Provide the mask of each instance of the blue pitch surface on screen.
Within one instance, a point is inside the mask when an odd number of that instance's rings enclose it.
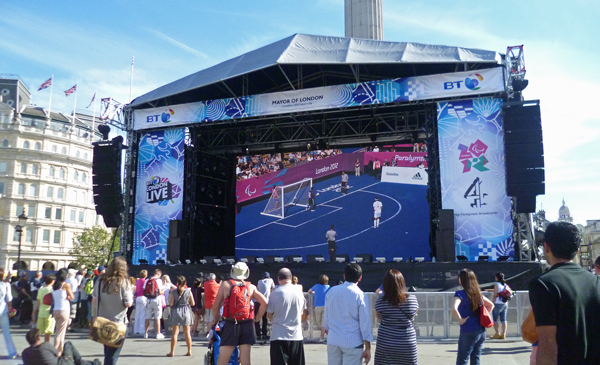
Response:
[[[236,217],[236,256],[241,257],[251,255],[262,257],[269,255],[301,255],[305,260],[307,255],[319,254],[328,259],[327,243],[324,235],[333,223],[337,234],[337,254],[348,254],[351,259],[357,254],[371,253],[374,257],[385,257],[387,261],[395,257],[402,257],[406,260],[410,257],[424,257],[429,261],[429,209],[426,199],[427,186],[386,183],[380,182],[379,178],[366,174],[356,177],[349,173],[349,185],[348,196],[340,193],[340,175],[313,184],[314,191],[319,194],[316,198],[317,207],[315,211],[306,211],[304,207],[291,206],[287,211],[284,219],[260,215],[268,202],[265,200],[243,207]],[[373,229],[373,203],[376,196],[381,201],[383,206],[379,228]]]

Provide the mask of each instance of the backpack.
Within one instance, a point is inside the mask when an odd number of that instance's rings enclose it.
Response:
[[[506,302],[510,300],[511,300],[514,295],[514,293],[510,287],[509,287],[507,283],[506,285],[505,283],[504,288],[502,291],[498,292],[498,296],[500,297],[502,302]]]
[[[236,321],[245,321],[254,319],[254,310],[249,293],[250,291],[249,287],[251,283],[243,281],[240,283],[230,279],[231,287],[230,294],[225,300],[223,311],[223,317],[233,319]]]
[[[92,295],[94,287],[94,282],[93,278],[89,278],[85,285],[84,290],[85,294],[89,296],[90,295]]]
[[[146,298],[153,299],[158,297],[159,295],[159,290],[157,281],[153,278],[149,278],[144,288],[143,294]]]

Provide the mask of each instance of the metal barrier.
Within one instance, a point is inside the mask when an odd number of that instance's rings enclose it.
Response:
[[[455,292],[416,292],[409,295],[416,295],[419,305],[419,310],[414,322],[417,338],[422,339],[432,339],[459,338],[460,326],[451,313],[451,306]],[[520,326],[527,315],[530,305],[528,291],[517,291],[512,300],[508,302],[507,323],[508,323],[507,336],[521,336]],[[320,334],[320,329],[316,327],[314,320],[314,307],[313,303],[314,295],[305,293],[310,319],[303,326],[304,337],[310,341],[318,339]],[[374,306],[379,294],[371,293],[366,293],[371,309],[371,317],[373,334],[376,339],[379,324],[375,316]],[[492,294],[488,292],[483,293],[491,300]]]

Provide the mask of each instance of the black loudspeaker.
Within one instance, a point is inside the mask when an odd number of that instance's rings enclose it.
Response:
[[[373,255],[371,254],[356,254],[355,257],[360,258],[362,258],[363,261],[361,262],[366,263],[372,263],[373,261]]]
[[[281,257],[283,260],[283,256],[275,255],[266,255],[264,259],[265,263],[271,263],[269,264],[277,263],[275,259],[277,256],[277,258]]]
[[[246,256],[242,257],[242,262],[244,259],[248,262],[246,263],[256,263],[258,257],[254,255],[250,255],[252,256]]]
[[[297,261],[294,261],[294,258],[298,258],[302,259],[302,256],[300,255],[286,255],[285,258],[285,262],[289,263],[293,263]],[[301,262],[302,262],[302,260],[298,261]]]
[[[169,237],[172,238],[177,238],[181,237],[182,231],[182,227],[183,221],[181,220],[170,220],[169,223]]]
[[[322,262],[326,261],[325,260],[323,255],[307,255],[307,263],[314,263],[318,262],[317,259],[317,258],[324,259],[320,261]]]
[[[172,263],[176,263],[181,260],[181,239],[179,238],[169,238],[171,237],[167,238],[167,260],[171,262]]]
[[[451,209],[438,209],[438,222],[436,236],[436,260],[439,262],[454,262],[456,259],[455,253],[454,232],[454,211]]]
[[[349,255],[347,254],[336,254],[335,257],[334,262],[338,262],[337,258],[343,258],[345,263],[349,263],[350,262]]]
[[[540,107],[538,101],[524,101],[526,102],[506,103],[503,107],[504,139],[506,175],[506,191],[509,196],[516,197],[515,212],[520,213],[536,212],[535,196],[545,194],[545,184],[544,157]]]
[[[110,141],[98,142],[94,144],[92,168],[92,177],[94,200],[97,214],[102,215],[106,226],[116,228],[120,226],[122,222],[121,215],[124,209],[121,182],[121,165],[122,137],[117,137]]]

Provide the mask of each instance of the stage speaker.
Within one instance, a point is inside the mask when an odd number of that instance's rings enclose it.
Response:
[[[372,263],[373,261],[373,255],[371,254],[356,254],[355,257],[360,258],[362,258],[363,261],[361,262],[366,263]]]
[[[265,263],[273,264],[274,263],[278,263],[280,259],[282,263],[284,260],[284,258],[282,256],[278,255],[266,255],[264,259]]]
[[[307,255],[307,263],[313,263],[320,262],[324,262],[325,260],[323,256],[324,255]]]
[[[339,261],[338,258],[342,258],[345,260],[342,262],[347,263],[349,263],[350,262],[349,255],[347,254],[336,254],[334,259],[335,261],[333,262],[337,262]]]
[[[181,237],[182,233],[182,229],[183,221],[181,220],[170,220],[169,223],[169,237],[172,238],[176,238]]]
[[[436,232],[436,260],[439,262],[453,262],[456,260],[455,255],[454,232],[454,211],[451,209],[438,209],[438,222]]]
[[[290,263],[298,262],[297,261],[299,257],[300,261],[299,262],[303,261],[302,260],[302,256],[300,255],[286,255],[285,258],[285,262]]]
[[[218,257],[216,256],[204,256],[203,259],[206,260],[208,264],[214,264],[216,259],[218,259]]]
[[[117,137],[110,141],[98,142],[94,144],[92,167],[92,179],[94,199],[97,214],[102,215],[106,226],[116,228],[121,225],[121,214],[124,209],[121,182],[121,165],[122,137]]]
[[[238,260],[236,256],[222,256],[221,259],[223,263],[225,263],[233,265],[238,262]]]
[[[177,263],[178,261],[182,261],[181,254],[181,239],[179,238],[173,238],[169,237],[168,239],[167,237],[167,260],[173,263]]]
[[[520,195],[514,196],[516,208],[515,209],[516,213],[528,213],[535,212],[536,208],[536,195],[531,194],[527,195]]]
[[[252,255],[250,256],[245,256],[241,258],[242,263],[243,262],[250,263],[256,263],[257,261],[257,256]]]

